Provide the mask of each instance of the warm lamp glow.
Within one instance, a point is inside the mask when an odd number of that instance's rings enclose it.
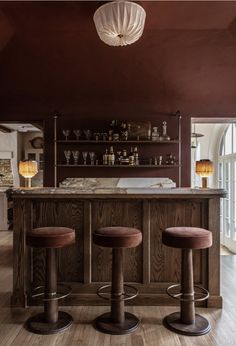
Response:
[[[19,164],[19,172],[24,178],[28,178],[28,187],[31,187],[31,178],[35,176],[38,172],[38,166],[36,161],[20,161]]]
[[[207,188],[207,177],[211,176],[213,173],[213,162],[209,160],[205,159],[204,160],[196,161],[196,174],[198,174],[201,178],[202,176],[202,186],[203,188]]]

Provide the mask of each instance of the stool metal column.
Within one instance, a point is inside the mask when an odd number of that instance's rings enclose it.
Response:
[[[212,233],[205,229],[189,227],[171,227],[162,232],[162,243],[168,246],[177,248],[181,248],[181,284],[173,285],[167,288],[168,295],[176,299],[180,299],[180,312],[175,312],[165,317],[163,321],[164,325],[169,329],[177,333],[192,336],[202,335],[208,333],[211,329],[209,321],[201,315],[195,313],[195,301],[205,301],[209,296],[209,292],[204,288],[200,286],[194,285],[193,276],[192,249],[202,249],[211,247],[212,243]],[[181,292],[176,294],[172,293],[174,288],[181,286]]]
[[[112,284],[103,286],[98,289],[97,293],[100,297],[111,301],[111,311],[103,314],[95,319],[94,324],[95,328],[100,331],[105,333],[117,335],[127,334],[136,330],[140,323],[139,319],[134,315],[124,311],[124,302],[134,298],[137,296],[138,292],[136,288],[132,286],[124,284],[123,273],[123,252],[124,248],[136,247],[142,242],[142,233],[136,229],[125,227],[107,227],[98,230],[94,233],[93,238],[94,243],[100,246],[112,248]],[[134,291],[134,293],[128,293],[124,292],[124,286]],[[105,291],[107,288],[111,288],[110,293]]]
[[[59,227],[47,227],[43,228],[32,229],[27,235],[26,240],[28,246],[46,248],[45,286],[37,287],[32,294],[32,298],[43,297],[44,305],[44,312],[31,317],[26,322],[26,328],[30,331],[37,334],[53,334],[64,331],[70,327],[73,321],[72,317],[67,313],[62,311],[58,311],[58,300],[63,299],[71,293],[70,287],[63,285],[57,285],[56,248],[72,245],[75,241],[75,231],[71,229]]]

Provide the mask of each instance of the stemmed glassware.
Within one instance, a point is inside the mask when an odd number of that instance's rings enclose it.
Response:
[[[91,165],[94,165],[95,159],[95,153],[93,152],[89,152],[90,161]]]
[[[86,165],[87,158],[88,152],[82,152],[83,159],[84,161],[84,165]]]
[[[86,138],[86,140],[90,140],[91,138],[91,134],[92,136],[91,130],[87,129],[84,129],[83,131]]]
[[[71,155],[71,150],[64,150],[64,154],[66,159],[66,164],[69,165],[69,163]]]
[[[79,151],[77,150],[73,150],[72,153],[74,161],[74,165],[78,165]]]
[[[62,129],[64,130],[62,131],[64,136],[65,136],[65,139],[68,140],[68,137],[70,133],[70,130],[66,129]]]
[[[77,130],[73,130],[74,135],[76,136],[76,140],[80,140],[79,139],[81,135],[81,130],[79,129],[75,129]]]

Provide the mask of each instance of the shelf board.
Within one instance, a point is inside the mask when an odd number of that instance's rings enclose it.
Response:
[[[158,169],[159,168],[171,168],[180,167],[180,165],[152,165],[148,164],[132,165],[87,165],[78,165],[68,164],[70,165],[64,164],[59,164],[55,165],[58,167],[75,168],[114,168],[154,168]]]
[[[180,142],[178,139],[172,139],[170,140],[161,141],[143,140],[135,140],[119,141],[115,141],[91,140],[57,140],[56,143],[61,144],[105,144],[115,145],[120,144],[154,144],[152,145],[161,144],[176,144]]]

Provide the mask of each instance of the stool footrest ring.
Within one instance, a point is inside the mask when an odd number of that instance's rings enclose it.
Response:
[[[209,298],[209,291],[204,288],[198,285],[194,285],[194,289],[200,290],[199,291],[201,292],[195,292],[195,290],[192,292],[194,293],[185,293],[185,294],[181,292],[176,294],[172,293],[171,292],[172,289],[177,287],[181,287],[181,285],[179,284],[175,284],[170,286],[166,289],[166,293],[171,297],[178,300],[182,301],[191,302],[189,301],[196,302],[203,301]],[[189,295],[189,298],[182,298],[183,295],[185,295],[185,296]],[[195,296],[200,296],[199,298],[195,298]],[[190,298],[193,297],[193,299]]]
[[[116,298],[112,297],[112,295],[111,291],[107,292],[103,292],[105,289],[110,288],[111,288],[111,284],[107,285],[105,285],[100,287],[97,291],[97,295],[101,298],[105,300],[114,301],[127,301],[135,298],[138,294],[138,289],[132,285],[124,284],[124,288],[126,287],[132,290],[133,290],[134,293],[123,292],[123,293]]]
[[[71,292],[72,291],[70,286],[62,284],[58,284],[57,287],[57,291],[55,292],[49,293],[45,293],[45,286],[39,286],[33,289],[31,297],[34,299],[35,298],[43,297],[42,298],[42,300],[45,301],[53,301],[62,299],[68,296]]]

